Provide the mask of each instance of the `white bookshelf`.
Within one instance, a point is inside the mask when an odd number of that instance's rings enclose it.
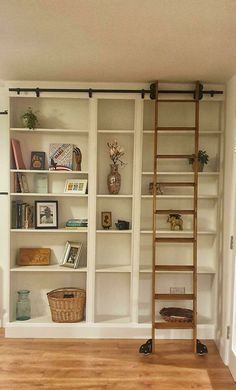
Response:
[[[9,98],[10,136],[20,141],[27,169],[21,171],[10,166],[9,179],[11,183],[9,201],[19,199],[33,204],[35,200],[58,200],[59,229],[9,229],[10,247],[8,270],[8,287],[10,299],[7,304],[4,322],[7,337],[59,337],[150,338],[151,326],[151,226],[152,200],[148,187],[153,175],[153,102],[146,95],[144,100],[137,94],[95,94],[89,99],[86,94],[60,93],[51,95],[42,93],[39,99],[32,93],[18,95],[11,93]],[[222,154],[220,150],[223,142],[223,110],[221,101],[210,97],[200,104],[200,148],[206,150],[210,156],[209,164],[199,176],[198,276],[198,338],[214,338],[216,325],[216,306],[220,232],[220,208],[222,192]],[[47,300],[47,293],[55,288],[72,286],[86,289],[86,313],[84,321],[74,324],[58,324],[52,322]],[[50,143],[72,143],[80,147],[82,152],[82,171],[50,171],[47,163],[45,170],[30,170],[30,151],[44,151],[48,154]],[[121,191],[116,195],[109,194],[106,182],[110,163],[107,143],[115,139],[125,150],[124,160],[127,166],[119,170],[121,177]],[[16,260],[19,247],[50,247],[52,251],[50,266],[17,266]],[[160,208],[191,208],[193,194],[187,189],[175,190],[166,188],[163,195],[157,196]],[[160,168],[159,176],[162,181],[192,180],[193,174],[188,162],[170,160]],[[84,247],[83,266],[75,269],[59,266],[66,241],[81,241]],[[182,148],[190,146],[193,132],[181,132],[169,131],[160,133],[162,151],[171,153],[177,144]],[[32,313],[31,320],[20,322],[15,320],[16,291],[25,288],[30,290]],[[183,287],[190,291],[190,274],[185,271],[181,277],[178,273],[161,271],[161,282],[158,288]],[[63,193],[65,181],[71,178],[86,178],[88,182],[88,194],[80,195]],[[21,115],[29,106],[39,113],[39,128],[32,130],[22,128]],[[184,232],[170,232],[164,216],[158,229],[159,235],[192,236],[191,217],[184,216]],[[31,193],[15,193],[13,184],[15,173],[25,173]],[[49,193],[34,192],[34,177],[38,174],[47,174]],[[71,218],[88,218],[88,228],[64,229],[65,221]],[[190,331],[158,331],[159,338],[191,338]],[[176,263],[187,264],[191,257],[190,248],[185,244],[181,244]],[[175,250],[164,244],[160,251],[160,264],[170,263]],[[109,230],[103,230],[101,223],[102,211],[111,211],[113,224]],[[130,222],[130,230],[118,230],[115,225],[118,219]],[[175,113],[175,126],[182,119]],[[172,119],[166,110],[168,121]],[[190,120],[188,113],[184,120]]]

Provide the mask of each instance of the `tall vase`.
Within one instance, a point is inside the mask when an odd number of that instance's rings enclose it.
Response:
[[[120,190],[121,184],[121,176],[119,172],[118,171],[118,165],[116,164],[111,164],[110,166],[111,170],[107,177],[107,180],[108,190],[110,194],[118,194]]]

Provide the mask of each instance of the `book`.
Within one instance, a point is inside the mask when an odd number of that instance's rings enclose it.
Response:
[[[44,170],[45,168],[45,152],[39,151],[32,151],[31,154],[31,162],[30,169],[33,170]]]
[[[25,193],[29,193],[29,190],[27,178],[25,174],[21,173],[18,173],[16,174],[20,189],[20,191],[15,191],[18,192]]]
[[[22,151],[21,150],[20,141],[13,138],[11,140],[12,152],[16,168],[17,169],[26,169],[23,159]]]
[[[56,144],[52,143],[54,144],[50,144],[49,153],[49,170],[62,170],[71,171],[73,168],[73,145],[71,144]]]
[[[69,219],[66,223],[66,227],[88,227],[88,220],[86,219]]]

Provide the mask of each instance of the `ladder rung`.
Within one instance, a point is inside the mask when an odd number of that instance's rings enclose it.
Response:
[[[194,215],[195,213],[195,211],[193,210],[174,210],[171,209],[167,210],[157,210],[156,209],[155,214],[189,214]]]
[[[194,154],[190,155],[185,154],[181,155],[166,155],[158,154],[157,153],[156,158],[161,159],[190,159],[188,158],[194,159],[195,157],[195,155]]]
[[[190,329],[194,328],[194,324],[191,322],[156,322],[155,324],[155,328],[158,329]]]
[[[185,271],[194,271],[194,269],[195,267],[191,265],[156,265],[155,268],[156,271],[180,271],[178,272]]]
[[[158,182],[157,184],[162,186],[175,187],[195,187],[196,184],[193,182]]]
[[[184,127],[164,126],[159,126],[155,129],[165,131],[173,130],[178,131],[187,131],[185,130],[191,131],[195,131],[196,129],[196,127],[186,127],[182,126]]]
[[[155,242],[170,243],[194,243],[195,241],[196,240],[192,237],[190,238],[174,237],[172,238],[155,238]]]
[[[155,299],[166,300],[195,300],[195,298],[194,294],[155,294]]]
[[[189,99],[168,99],[170,100],[166,99],[157,99],[156,102],[165,102],[172,103],[176,102],[191,103],[196,103],[196,100],[192,99],[191,100]]]

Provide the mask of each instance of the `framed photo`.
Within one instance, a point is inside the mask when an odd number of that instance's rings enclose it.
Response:
[[[103,228],[105,229],[109,229],[112,225],[112,213],[110,212],[101,212],[101,223]]]
[[[73,193],[82,194],[86,194],[88,180],[86,179],[69,179],[67,180],[66,181],[64,191],[66,193]]]
[[[44,200],[46,201],[35,201],[35,228],[38,229],[57,229],[58,227],[58,201],[50,201]]]
[[[34,151],[32,152],[31,153],[31,162],[30,169],[33,170],[44,170],[45,168],[45,152],[38,151]]]
[[[72,268],[77,268],[79,267],[80,257],[81,259],[82,245],[84,245],[80,242],[73,242],[67,241],[67,244],[66,242],[64,253],[62,257],[60,265]]]

